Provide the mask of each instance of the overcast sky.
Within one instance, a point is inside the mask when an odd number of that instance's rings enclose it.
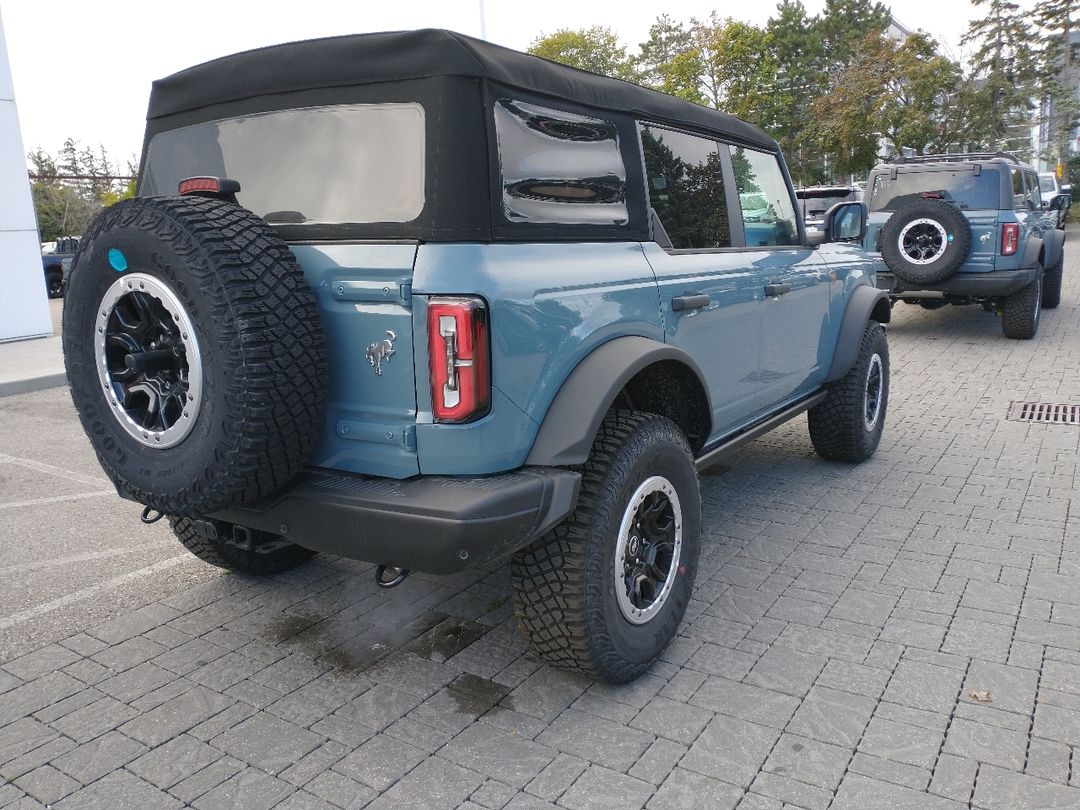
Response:
[[[39,145],[54,155],[68,136],[93,146],[103,144],[114,158],[125,159],[140,152],[145,112],[151,81],[189,66],[234,52],[288,41],[349,33],[439,27],[479,37],[481,0],[404,0],[380,2],[318,0],[246,2],[220,0],[68,2],[56,0],[0,0],[24,144],[28,151]],[[662,5],[609,0],[483,0],[488,40],[523,51],[539,34],[597,24],[609,26],[632,51],[644,39],[660,8],[676,20],[706,17],[713,11],[762,26],[776,8],[770,0],[668,0]],[[895,17],[910,29],[922,28],[938,38],[952,56],[964,56],[959,42],[974,11],[968,0],[896,0],[891,5]],[[810,14],[819,13],[825,0],[803,0]]]

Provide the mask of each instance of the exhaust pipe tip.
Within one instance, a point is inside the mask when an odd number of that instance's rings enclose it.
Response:
[[[375,574],[375,580],[377,585],[382,588],[392,588],[401,584],[407,577],[410,573],[410,570],[394,566],[379,565],[376,569]]]

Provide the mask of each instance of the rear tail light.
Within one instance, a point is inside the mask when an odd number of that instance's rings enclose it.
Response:
[[[478,298],[454,297],[432,297],[428,306],[428,333],[431,393],[433,415],[436,421],[456,423],[466,422],[484,415],[488,410],[490,402],[490,355],[487,310],[483,301]]]
[[[178,183],[178,194],[183,195],[192,195],[216,197],[226,197],[233,196],[241,190],[240,184],[233,179],[208,176],[197,176],[183,179]]]
[[[1008,256],[1013,255],[1017,252],[1019,240],[1019,225],[1016,223],[1007,223],[1003,225],[1001,243],[1001,256]]]

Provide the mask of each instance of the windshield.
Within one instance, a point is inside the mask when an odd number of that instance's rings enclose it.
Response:
[[[150,141],[147,164],[138,193],[143,196],[176,194],[179,180],[195,176],[227,177],[240,183],[239,203],[274,224],[314,224],[408,222],[418,217],[424,205],[425,113],[419,104],[373,104],[307,108],[231,118],[198,124],[157,134]]]
[[[1041,192],[1056,192],[1056,185],[1054,177],[1051,175],[1046,175],[1040,174],[1039,179],[1039,184]]]
[[[996,169],[983,167],[977,175],[971,166],[962,168],[934,169],[899,173],[893,179],[888,171],[874,177],[869,204],[870,211],[894,211],[906,204],[927,198],[948,200],[962,209],[998,209],[1000,205],[1000,176]]]

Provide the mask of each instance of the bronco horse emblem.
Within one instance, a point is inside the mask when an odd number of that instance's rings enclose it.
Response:
[[[382,376],[382,363],[390,361],[396,350],[393,345],[396,336],[393,331],[387,330],[386,332],[387,338],[370,344],[366,350],[365,355],[370,365],[374,367],[376,375]]]

